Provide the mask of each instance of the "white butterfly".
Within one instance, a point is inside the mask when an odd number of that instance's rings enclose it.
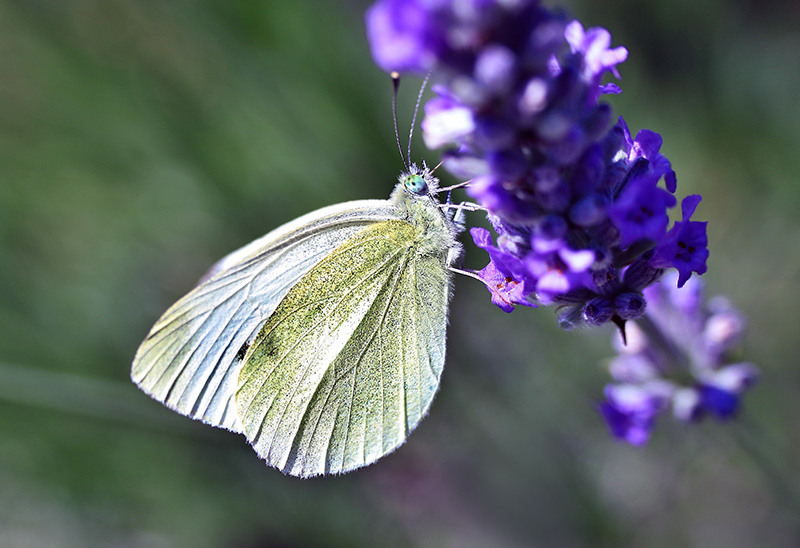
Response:
[[[400,180],[389,200],[354,201],[323,208],[292,221],[220,260],[194,289],[165,312],[136,352],[131,376],[141,389],[177,412],[210,424],[244,434],[261,458],[286,473],[302,477],[347,471],[369,464],[401,445],[427,412],[439,385],[444,363],[447,313],[452,284],[451,268],[462,252],[456,238],[462,227],[434,198],[438,182],[428,169],[412,167]]]

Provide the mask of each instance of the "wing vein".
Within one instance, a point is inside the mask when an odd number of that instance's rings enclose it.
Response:
[[[166,401],[170,399],[173,390],[179,378],[188,365],[192,360],[202,344],[204,337],[196,340],[199,333],[205,328],[212,316],[216,322],[217,318],[212,314],[208,314],[194,332],[190,340],[194,343],[189,356],[179,365],[177,370],[164,399]],[[228,315],[224,323],[226,327],[245,301],[241,301],[232,313]],[[234,296],[239,296],[238,292],[227,297],[220,305],[230,302]],[[209,354],[207,350],[204,355],[198,359],[201,364],[205,361]],[[159,377],[157,383],[162,380],[167,372],[168,368],[166,368]],[[219,342],[219,337],[214,345]],[[203,369],[198,366],[198,370]],[[191,384],[187,382],[187,387]],[[173,359],[170,363],[174,363]]]
[[[371,335],[357,359],[354,368],[357,368],[361,363],[370,345],[380,331],[393,300],[398,283],[404,268],[408,262],[407,255],[406,259],[403,263],[402,267],[397,269],[392,283],[392,287],[388,295],[386,305],[381,315],[381,319],[376,330]],[[350,427],[350,423],[352,415],[352,402],[354,398],[356,381],[354,377],[353,387],[351,391],[350,402],[348,409],[348,417],[347,421],[348,427],[345,434],[345,441],[344,445],[346,449],[349,439]],[[362,462],[363,460],[363,442],[362,440]],[[353,376],[356,377],[356,371]]]

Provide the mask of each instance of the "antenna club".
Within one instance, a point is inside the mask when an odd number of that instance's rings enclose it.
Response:
[[[402,145],[400,141],[397,117],[397,99],[400,80],[400,75],[397,71],[393,71],[390,75],[393,83],[392,110],[395,134],[397,144],[402,161],[408,170],[411,166],[411,146],[413,137],[414,127],[416,123],[417,116],[425,88],[430,78],[430,71],[425,77],[419,91],[414,109],[408,140],[407,156],[404,156]]]

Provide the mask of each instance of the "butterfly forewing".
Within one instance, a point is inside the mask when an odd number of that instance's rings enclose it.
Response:
[[[137,351],[132,368],[132,379],[148,394],[181,413],[216,426],[242,431],[232,398],[236,388],[243,352],[292,286],[327,255],[364,228],[397,217],[396,208],[386,201],[369,200],[332,206],[302,217],[274,231],[220,261],[203,282],[164,313]]]
[[[406,221],[396,220],[374,224],[340,246],[296,283],[260,330],[247,353],[241,372],[236,400],[243,431],[258,453],[269,463],[292,475],[305,476],[346,471],[370,463],[400,445],[428,410],[439,383],[444,360],[447,303],[450,289],[450,274],[446,267],[447,247],[439,253],[419,253],[420,232]]]

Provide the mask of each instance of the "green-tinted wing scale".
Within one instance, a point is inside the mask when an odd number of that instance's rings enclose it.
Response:
[[[181,413],[214,425],[240,432],[241,428],[232,399],[235,391],[243,356],[242,349],[246,347],[295,282],[332,251],[366,227],[398,217],[396,208],[387,201],[367,200],[336,205],[311,213],[277,229],[221,260],[198,286],[164,313],[137,351],[132,368],[131,378],[148,394]]]
[[[444,360],[447,303],[450,289],[450,274],[446,267],[447,248],[436,254],[418,252],[420,234],[413,225],[397,220],[374,224],[338,248],[296,283],[258,333],[245,357],[240,376],[236,401],[244,435],[267,462],[293,475],[304,476],[342,472],[368,464],[399,446],[428,410],[439,383]]]

